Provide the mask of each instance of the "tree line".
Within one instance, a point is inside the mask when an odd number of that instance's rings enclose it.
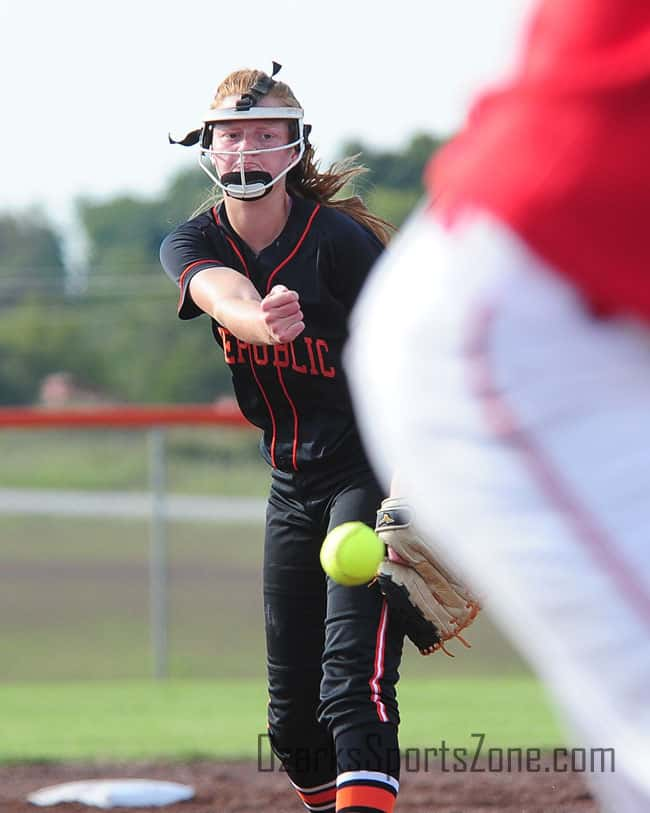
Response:
[[[207,316],[185,323],[175,318],[177,292],[159,267],[158,250],[163,237],[175,227],[209,204],[214,192],[197,167],[175,175],[157,200],[121,195],[100,203],[86,198],[77,202],[78,217],[88,249],[82,273],[66,265],[61,234],[41,216],[0,215],[0,405],[36,404],[44,376],[64,371],[83,386],[114,401],[176,403],[209,401],[230,391],[229,372],[210,336]],[[422,195],[422,172],[428,158],[442,143],[428,134],[416,134],[401,151],[375,150],[357,141],[343,145],[343,155],[356,155],[369,170],[357,190],[372,211],[400,227]]]

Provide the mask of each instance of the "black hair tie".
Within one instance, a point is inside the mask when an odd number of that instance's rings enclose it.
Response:
[[[265,75],[258,79],[249,91],[243,94],[236,104],[236,109],[242,111],[249,110],[259,102],[263,97],[267,95],[276,84],[276,82],[272,77],[278,73],[282,66],[273,60],[271,77]]]

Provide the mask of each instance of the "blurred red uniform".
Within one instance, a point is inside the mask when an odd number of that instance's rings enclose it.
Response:
[[[644,0],[548,0],[540,6],[528,30],[519,67],[509,82],[479,99],[463,132],[434,159],[427,173],[429,198],[375,270],[355,311],[347,359],[354,397],[371,458],[386,482],[396,465],[420,526],[485,594],[490,607],[563,705],[578,746],[616,749],[615,768],[586,775],[607,810],[626,813],[650,811],[650,442],[650,5]]]
[[[551,269],[566,277],[597,308],[609,312],[628,312],[650,320],[650,241],[647,234],[650,197],[650,4],[641,0],[549,0],[543,4],[531,25],[517,76],[512,83],[478,100],[465,130],[431,164],[426,179],[439,217],[455,221],[471,208],[483,209],[511,228]]]

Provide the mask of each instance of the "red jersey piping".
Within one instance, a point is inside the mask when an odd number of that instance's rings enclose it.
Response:
[[[292,410],[294,422],[293,429],[292,460],[292,465],[294,470],[298,471],[297,460],[297,452],[298,436],[299,420],[297,410],[293,401],[290,397],[283,378],[280,367],[276,367],[277,375],[283,391]]]
[[[177,309],[180,311],[183,303],[184,296],[183,287],[185,279],[190,270],[191,270],[198,265],[207,262],[214,263],[214,267],[221,267],[224,265],[221,261],[210,258],[204,258],[191,263],[184,269],[179,278],[178,283],[180,290],[179,300]]]
[[[250,276],[245,259],[239,250],[235,242],[227,235],[225,235],[233,250],[236,254],[243,266],[247,277],[250,281]]]
[[[294,422],[293,430],[292,459],[292,465],[294,470],[298,471],[297,458],[297,449],[299,433],[299,416],[294,402],[290,396],[283,378],[280,366],[276,370],[281,387],[292,411]],[[317,204],[309,218],[304,230],[290,254],[279,264],[275,268],[271,273],[267,282],[266,290],[268,295],[273,279],[280,270],[295,256],[310,230],[315,217],[321,207],[321,204]]]
[[[267,294],[270,290],[272,281],[275,276],[295,255],[299,249],[307,235],[312,225],[313,221],[321,206],[321,204],[317,204],[309,219],[303,232],[295,246],[289,255],[272,271],[267,283]]]
[[[275,454],[275,450],[277,434],[277,430],[275,418],[270,402],[262,385],[256,373],[252,353],[249,348],[249,362],[253,376],[263,397],[270,415],[272,424],[272,437],[270,453],[272,466],[276,469]]]
[[[252,374],[261,393],[269,412],[272,424],[272,437],[270,453],[272,466],[276,469],[275,450],[277,434],[277,427],[274,413],[269,399],[263,387],[255,370],[252,351],[249,350],[249,363]],[[246,261],[233,240],[227,235],[225,235],[233,250],[241,262],[247,277],[250,281],[250,275]],[[218,215],[213,207],[213,214],[218,224]]]

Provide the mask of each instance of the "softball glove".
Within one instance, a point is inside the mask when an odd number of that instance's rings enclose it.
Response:
[[[397,498],[387,498],[382,503],[377,515],[375,531],[387,547],[388,555],[379,566],[377,577],[381,591],[385,595],[390,611],[401,618],[407,636],[424,656],[442,649],[447,655],[454,656],[444,647],[447,641],[454,638],[469,646],[460,633],[474,621],[480,609],[480,603],[477,597],[463,581],[442,564],[432,545],[412,525],[412,510],[404,500]]]

